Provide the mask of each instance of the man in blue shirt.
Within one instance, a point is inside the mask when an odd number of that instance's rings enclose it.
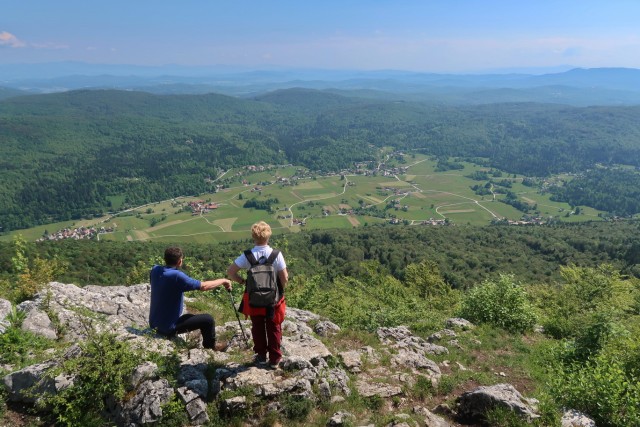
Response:
[[[231,290],[231,281],[225,278],[206,281],[200,281],[190,277],[180,270],[183,263],[183,251],[177,247],[168,247],[164,254],[165,266],[155,265],[150,272],[151,298],[150,304],[149,325],[160,334],[171,338],[177,334],[200,329],[202,336],[202,346],[206,348],[224,351],[226,344],[219,342],[216,346],[215,329],[215,322],[212,316],[208,314],[182,314],[184,305],[184,292],[196,290],[207,291],[223,285],[227,290]]]

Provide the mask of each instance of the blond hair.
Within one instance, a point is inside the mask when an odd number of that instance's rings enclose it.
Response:
[[[265,221],[261,221],[252,225],[251,231],[254,242],[261,244],[266,244],[271,236],[272,234],[271,227]]]

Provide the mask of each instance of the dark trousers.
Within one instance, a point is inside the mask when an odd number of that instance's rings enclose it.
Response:
[[[185,314],[180,317],[176,323],[176,329],[175,334],[183,333],[199,329],[202,335],[202,344],[204,348],[214,349],[216,339],[215,334],[215,322],[212,316],[208,314]]]
[[[282,336],[281,324],[273,322],[273,319],[269,319],[265,316],[251,316],[252,326],[252,335],[254,343],[254,352],[260,356],[266,357],[268,352],[269,358],[269,362],[273,364],[278,363],[282,357],[282,353],[280,347]]]

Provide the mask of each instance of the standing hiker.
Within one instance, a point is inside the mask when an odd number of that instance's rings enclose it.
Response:
[[[285,261],[281,252],[270,247],[268,243],[272,233],[270,226],[264,220],[252,225],[251,231],[255,246],[242,254],[228,267],[227,274],[230,279],[241,284],[245,284],[245,290],[239,311],[251,318],[255,357],[256,362],[261,366],[267,363],[267,355],[270,368],[276,369],[282,357],[282,353],[280,348],[282,336],[281,324],[284,319],[286,307],[284,295],[284,290],[288,280],[288,273]],[[247,281],[237,274],[241,269],[248,270]]]
[[[224,351],[227,347],[226,343],[216,343],[215,330],[215,322],[211,314],[182,314],[184,306],[184,292],[196,290],[207,291],[223,285],[227,290],[231,290],[231,281],[225,278],[206,281],[200,281],[190,277],[180,270],[183,264],[183,251],[177,247],[168,247],[164,253],[165,266],[155,265],[150,272],[151,296],[149,318],[149,323],[158,333],[167,337],[172,337],[178,334],[199,329],[202,335],[202,344],[204,348]]]

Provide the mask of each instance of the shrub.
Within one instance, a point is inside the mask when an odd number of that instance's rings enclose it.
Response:
[[[525,289],[520,285],[515,283],[512,275],[501,274],[497,281],[486,281],[470,290],[463,296],[460,315],[469,320],[476,323],[488,323],[503,328],[512,332],[523,332],[532,328],[536,321],[533,305],[529,302]]]
[[[314,404],[311,400],[303,397],[297,396],[287,395],[282,402],[283,408],[283,412],[286,418],[293,420],[302,421],[306,420],[306,419],[313,408]]]
[[[21,329],[21,324],[25,316],[24,312],[17,311],[14,306],[11,313],[7,317],[10,324],[8,328],[0,336],[0,364],[18,365],[20,367],[26,366],[37,359],[37,354],[52,346],[50,340]]]
[[[50,408],[56,419],[56,425],[76,426],[81,425],[104,425],[103,412],[106,408],[107,399],[114,398],[119,401],[124,397],[130,386],[129,381],[131,374],[141,359],[139,353],[132,348],[128,343],[118,340],[115,334],[107,332],[98,333],[88,328],[88,339],[80,344],[82,352],[78,357],[66,360],[62,364],[60,369],[51,371],[47,374],[53,377],[61,373],[75,377],[73,385],[55,394],[44,395],[38,404]]]
[[[567,366],[559,365],[551,376],[550,390],[559,404],[582,411],[593,418],[598,426],[610,427],[635,426],[640,425],[640,378],[627,370],[622,362],[615,356],[605,351],[590,359],[585,363],[575,363]]]

